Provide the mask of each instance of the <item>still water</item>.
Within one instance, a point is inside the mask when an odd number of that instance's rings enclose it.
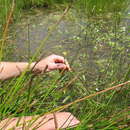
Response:
[[[84,69],[86,71],[85,75],[87,79],[94,80],[103,72],[108,69],[111,63],[117,64],[120,66],[119,73],[117,73],[119,78],[123,76],[123,74],[127,71],[130,64],[130,44],[129,40],[130,32],[129,33],[130,27],[130,10],[126,11],[121,18],[117,18],[112,14],[114,17],[110,17],[94,18],[90,19],[82,18],[76,15],[76,11],[72,10],[60,23],[41,49],[41,54],[45,56],[53,53],[65,56],[69,61],[73,65],[77,67],[75,68],[79,71]],[[17,60],[26,60],[34,54],[36,50],[40,45],[42,40],[47,36],[49,30],[53,24],[55,24],[62,14],[62,12],[56,11],[47,11],[43,9],[36,9],[31,12],[26,12],[22,17],[17,24],[13,26],[12,30],[13,34],[12,39],[15,44],[16,48],[16,56],[15,56]]]

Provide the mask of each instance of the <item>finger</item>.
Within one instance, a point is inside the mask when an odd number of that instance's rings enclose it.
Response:
[[[63,70],[68,70],[67,66],[66,65],[61,63],[57,63],[56,65],[56,69]]]
[[[52,55],[53,59],[55,63],[65,63],[65,61],[64,57],[57,55]]]
[[[60,69],[58,70],[67,70],[67,66],[65,64],[61,63],[52,63],[54,64],[50,64],[47,70],[48,71]]]
[[[72,128],[76,126],[81,122],[77,119],[76,120],[76,116],[75,118],[71,113],[65,112],[57,112],[59,113],[55,113],[56,118],[57,122],[57,128],[58,126],[57,130],[58,129]],[[55,127],[54,119],[50,119],[52,120],[49,120],[38,128],[40,129],[37,130],[51,130],[49,129],[54,130],[56,126]]]
[[[56,55],[52,55],[54,59],[55,63],[64,63],[66,65],[66,69],[70,71],[71,71],[71,69],[68,62],[64,57]]]

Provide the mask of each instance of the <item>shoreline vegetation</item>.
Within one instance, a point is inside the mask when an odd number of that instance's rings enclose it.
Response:
[[[10,26],[11,26],[21,20],[22,12],[27,12],[37,8],[44,8],[52,11],[58,10],[62,14],[58,17],[57,22],[52,25],[46,36],[40,43],[39,49],[36,52],[28,61],[31,62],[35,60],[39,60],[41,57],[40,52],[43,47],[56,29],[56,28],[64,18],[70,17],[75,19],[82,20],[79,24],[80,28],[82,28],[80,34],[76,36],[66,40],[67,42],[71,39],[71,43],[76,44],[81,48],[81,52],[77,52],[75,56],[70,58],[70,64],[72,68],[72,72],[62,73],[57,72],[45,73],[36,77],[30,72],[23,72],[20,77],[15,78],[5,81],[1,81],[0,92],[0,120],[7,119],[5,118],[19,117],[23,116],[44,115],[58,111],[64,110],[72,113],[81,121],[80,125],[75,128],[70,128],[70,130],[82,130],[101,129],[105,130],[112,129],[110,130],[123,129],[128,130],[130,127],[130,64],[130,55],[129,28],[120,23],[126,14],[130,19],[128,11],[130,2],[127,0],[74,0],[71,1],[67,0],[1,0],[0,3],[0,59],[1,61],[10,59],[15,54],[12,55],[14,47],[8,44],[8,39],[10,39]],[[72,15],[72,10],[76,10],[76,15]],[[112,21],[110,26],[109,19]],[[66,52],[64,52],[64,53],[66,57]]]
[[[1,0],[0,3],[1,6],[0,11],[1,11],[0,16],[0,22],[3,26],[5,24],[8,17],[9,12],[13,5],[13,1],[15,5],[15,8],[12,16],[12,20],[16,20],[19,15],[20,17],[20,12],[24,10],[29,10],[33,8],[43,8],[52,9],[56,8],[59,9],[63,9],[67,6],[65,5],[71,5],[73,9],[74,8],[77,9],[77,13],[79,10],[83,12],[83,14],[87,15],[86,17],[98,16],[110,13],[116,12],[120,13],[125,11],[128,8],[129,2],[128,0],[114,0],[116,1],[110,0],[106,1],[102,0],[81,0],[83,1],[78,0],[72,1],[64,0],[58,1],[60,0],[27,0],[29,1],[24,0],[18,1],[14,0],[10,0],[6,1],[5,0]]]

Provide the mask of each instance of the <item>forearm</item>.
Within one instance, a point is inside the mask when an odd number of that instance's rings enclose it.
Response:
[[[52,54],[54,55],[47,56],[49,57],[43,59],[38,62],[39,63],[34,62],[30,64],[26,62],[0,62],[0,80],[4,80],[9,78],[18,76],[24,71],[27,69],[31,70],[33,67],[33,72],[37,74],[37,73],[48,72],[50,71],[59,69],[60,70],[71,70],[68,63],[64,58],[64,57],[56,55]]]
[[[29,63],[25,62],[1,62],[0,65],[0,80],[4,80],[9,79],[9,78],[18,76],[24,71],[27,69],[31,69],[34,65],[36,63],[33,63],[29,65]]]

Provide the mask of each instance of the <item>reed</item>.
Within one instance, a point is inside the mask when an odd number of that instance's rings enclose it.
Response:
[[[96,61],[96,64],[99,64],[99,75],[91,81],[87,78],[91,75],[90,71],[85,68],[79,73],[74,68],[72,72],[61,74],[58,72],[54,72],[50,74],[45,73],[39,76],[35,76],[30,72],[26,71],[22,73],[20,77],[12,79],[7,81],[1,82],[0,93],[0,120],[11,117],[19,117],[20,121],[21,116],[44,115],[52,112],[55,116],[55,112],[63,110],[72,112],[81,120],[81,124],[75,130],[98,129],[113,129],[126,128],[128,127],[130,118],[129,103],[130,90],[129,85],[130,81],[129,80],[130,71],[129,67],[126,63],[122,63],[123,58],[122,56],[126,55],[126,49],[120,47],[120,42],[122,42],[117,39],[121,39],[122,34],[118,28],[118,14],[126,10],[129,0],[82,0],[70,1],[74,4],[67,0],[15,0],[12,5],[12,0],[0,0],[0,22],[1,36],[2,46],[6,43],[9,28],[13,23],[18,21],[17,20],[23,10],[26,11],[36,7],[54,9],[51,7],[56,7],[61,9],[65,9],[60,18],[54,25],[50,27],[50,30],[45,38],[41,42],[40,46],[34,55],[32,59],[30,57],[29,61],[31,62],[41,56],[39,53],[46,42],[51,36],[52,32],[56,30],[56,28],[63,19],[63,18],[69,16],[66,14],[70,13],[71,9],[75,9],[78,15],[83,16],[89,18],[93,18],[86,21],[93,22],[85,27],[82,33],[82,39],[83,44],[88,43],[94,48],[92,53],[96,53],[95,48],[101,43],[98,49],[99,49],[103,46],[102,42],[110,41],[107,45],[111,50],[110,58],[107,59],[107,63],[103,61],[100,62]],[[110,20],[114,26],[108,26],[109,28],[106,33],[100,32],[99,29],[107,27],[106,21],[103,17],[110,14],[113,14]],[[71,67],[80,66],[82,62],[85,66],[88,61],[83,61],[81,58],[81,62],[73,65]],[[1,45],[1,61],[3,58],[3,48]],[[28,125],[30,126],[38,119],[36,118]],[[85,55],[81,56],[87,59],[89,54]],[[96,19],[93,20],[94,17],[102,19],[101,21]],[[88,35],[91,40],[85,40]],[[23,125],[23,128],[26,127],[26,121]],[[57,122],[55,117],[55,122],[57,129]],[[110,39],[115,39],[114,43]],[[40,124],[34,127],[37,128]],[[99,87],[99,90],[95,89]],[[128,47],[128,44],[125,45]],[[118,74],[121,73],[121,76]],[[75,40],[77,42],[79,41]]]

